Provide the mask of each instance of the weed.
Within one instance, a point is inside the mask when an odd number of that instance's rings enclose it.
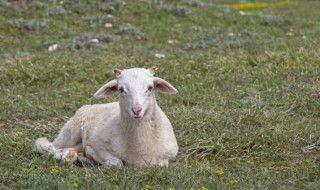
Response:
[[[114,42],[120,40],[120,36],[113,35],[106,33],[88,33],[86,34],[79,34],[81,35],[75,34],[69,34],[67,39],[56,43],[59,45],[59,49],[72,51],[87,50],[106,50],[107,48],[107,43]],[[47,46],[51,45],[54,43],[50,42],[48,42],[43,45]]]
[[[200,0],[167,1],[161,0],[139,1],[125,1],[109,0],[102,1],[72,0],[65,1],[49,0],[45,1],[0,1],[1,24],[0,41],[0,129],[0,189],[181,189],[199,190],[212,189],[319,189],[319,122],[320,105],[319,100],[319,18],[319,1],[307,1],[295,6],[276,6],[242,12],[231,8],[232,1],[216,1]],[[36,139],[45,136],[52,140],[66,121],[83,105],[118,101],[116,95],[104,100],[96,100],[91,96],[101,85],[115,77],[112,70],[116,68],[145,67],[158,66],[156,75],[165,78],[180,91],[176,96],[157,95],[158,102],[172,123],[179,146],[178,156],[169,163],[169,168],[138,168],[126,167],[119,169],[96,166],[78,166],[56,161],[52,156],[34,154],[31,150]],[[48,11],[54,7],[63,8],[65,12],[61,15],[58,11],[49,16]],[[110,28],[103,27],[106,23],[113,24]],[[57,51],[48,51],[49,46]],[[112,17],[107,13],[112,11]]]
[[[154,7],[158,10],[163,11],[166,13],[172,14],[176,16],[182,17],[186,17],[192,14],[192,11],[186,7],[182,6],[176,6],[164,5],[160,5],[162,6],[158,6]]]
[[[90,4],[86,4],[82,1],[74,0],[67,0],[69,1],[64,1],[63,6],[65,9],[73,12],[79,14],[84,14],[90,10]]]
[[[33,6],[37,9],[43,9],[47,8],[48,5],[44,2],[40,1],[33,1],[32,3],[32,7]]]
[[[48,10],[48,15],[51,16],[64,16],[66,14],[66,10],[60,6],[53,6],[55,7],[50,7]]]
[[[103,26],[107,23],[114,23],[116,20],[114,16],[110,15],[101,15],[97,16],[90,16],[82,18],[91,26],[94,27],[99,26]]]
[[[98,4],[98,10],[101,12],[105,13],[109,13],[109,14],[113,12],[114,10],[119,8],[121,4],[121,1],[119,0],[105,0],[103,1],[101,2],[103,3]]]
[[[13,4],[7,0],[0,0],[0,7],[9,8],[15,8]]]
[[[194,38],[190,39],[188,43],[186,44],[185,48],[187,49],[191,49],[206,48],[213,47],[224,46],[224,45],[219,43],[220,39],[220,37],[221,39],[223,34],[221,33],[220,29],[216,28],[208,29],[209,30],[198,29],[194,28],[198,31]]]
[[[19,18],[17,19],[13,19],[9,20],[9,22],[10,26],[21,30],[24,29],[33,31],[37,31],[47,26],[47,20],[43,19],[42,20],[32,19],[27,19]]]
[[[286,26],[295,25],[299,23],[299,21],[298,20],[290,19],[279,18],[279,17],[271,15],[261,15],[259,16],[261,20],[260,22],[262,25],[271,26]]]
[[[204,1],[198,0],[182,0],[182,2],[188,5],[202,8],[203,7],[204,7],[208,4],[203,2]]]
[[[138,28],[130,24],[126,24],[124,25],[120,25],[118,29],[117,29],[115,33],[118,34],[124,35],[123,34],[135,36],[134,37],[139,40],[147,39],[147,35],[139,30]]]

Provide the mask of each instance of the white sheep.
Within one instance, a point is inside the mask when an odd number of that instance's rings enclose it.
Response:
[[[91,163],[96,162],[108,167],[113,166],[120,167],[126,165],[141,167],[154,166],[168,166],[168,161],[176,157],[178,150],[178,145],[171,124],[169,120],[156,102],[154,90],[172,95],[178,92],[173,86],[163,79],[153,76],[156,69],[154,66],[148,69],[137,68],[121,70],[115,68],[116,79],[112,80],[100,88],[94,95],[97,98],[103,98],[108,97],[115,92],[119,92],[119,101],[105,104],[86,105],[80,108],[75,114],[63,127],[55,140],[52,143],[45,138],[39,138],[35,143],[34,151],[44,154],[52,154],[56,159],[63,160],[73,163],[78,159],[82,161]]]

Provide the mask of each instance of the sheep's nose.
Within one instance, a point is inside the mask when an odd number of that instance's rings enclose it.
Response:
[[[134,106],[132,109],[133,113],[137,116],[139,116],[140,113],[142,109],[140,106]]]

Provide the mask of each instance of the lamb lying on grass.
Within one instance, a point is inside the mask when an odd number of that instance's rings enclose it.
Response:
[[[171,94],[177,93],[176,89],[166,81],[160,78],[154,77],[155,67],[147,69],[137,68],[121,70],[115,68],[116,79],[109,82],[100,88],[94,95],[97,98],[103,98],[108,97],[115,92],[119,92],[119,102],[91,105],[86,105],[80,108],[75,114],[63,127],[54,141],[50,142],[45,138],[39,138],[35,143],[34,150],[42,154],[52,154],[56,159],[68,161],[72,163],[79,159],[84,162],[89,163],[96,162],[108,167],[113,166],[122,167],[124,164],[138,167],[159,166],[168,166],[168,161],[176,157],[178,150],[178,145],[170,122],[156,102],[154,90],[164,93]]]

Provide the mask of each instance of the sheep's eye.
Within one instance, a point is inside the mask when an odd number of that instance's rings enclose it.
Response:
[[[148,90],[150,93],[153,89],[153,87],[151,86],[150,87],[149,85]]]
[[[119,90],[120,93],[123,93],[124,92],[124,88],[122,87],[120,87]]]

